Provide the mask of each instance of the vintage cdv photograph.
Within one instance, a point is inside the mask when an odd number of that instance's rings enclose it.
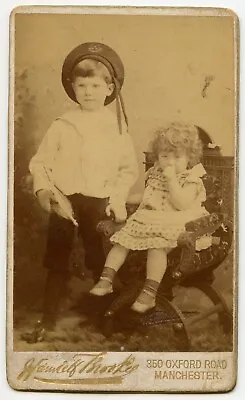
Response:
[[[218,8],[74,7],[22,6],[13,10],[10,19],[8,244],[7,298],[7,375],[10,386],[18,390],[93,392],[226,392],[234,389],[237,371],[237,249],[238,131],[239,27],[238,17],[230,10]]]

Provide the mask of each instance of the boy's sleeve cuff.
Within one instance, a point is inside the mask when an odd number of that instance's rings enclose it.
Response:
[[[34,180],[33,187],[33,191],[35,195],[36,195],[38,191],[43,190],[51,190],[50,186],[46,180],[41,180],[41,179],[35,182]]]

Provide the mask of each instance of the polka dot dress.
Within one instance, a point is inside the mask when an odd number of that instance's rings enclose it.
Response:
[[[136,212],[128,219],[124,227],[119,231],[114,234],[110,239],[113,244],[117,243],[131,250],[144,250],[154,248],[173,248],[177,246],[177,241],[180,234],[185,231],[185,224],[200,217],[209,214],[202,205],[206,198],[206,194],[204,186],[200,176],[200,167],[187,170],[177,176],[180,184],[182,186],[189,182],[196,184],[196,197],[193,203],[189,209],[182,211],[178,211],[171,203],[166,179],[163,175],[160,167],[156,165],[150,169],[146,187],[142,201]]]

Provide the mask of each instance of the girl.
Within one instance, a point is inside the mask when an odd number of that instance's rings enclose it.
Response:
[[[155,306],[157,290],[167,268],[167,253],[177,246],[177,241],[180,234],[185,231],[185,224],[208,213],[202,205],[206,198],[206,192],[201,178],[205,173],[203,166],[199,162],[202,155],[202,146],[196,127],[177,123],[172,123],[157,131],[155,138],[152,143],[152,150],[156,160],[154,166],[148,170],[146,188],[141,202],[137,210],[127,221],[125,226],[111,237],[111,241],[114,245],[107,257],[104,269],[99,281],[89,292],[94,295],[101,296],[112,292],[112,279],[124,262],[129,250],[148,250],[147,259],[147,279],[140,294],[132,306],[132,309],[140,313],[144,313]],[[198,250],[208,247],[210,243],[199,241]]]

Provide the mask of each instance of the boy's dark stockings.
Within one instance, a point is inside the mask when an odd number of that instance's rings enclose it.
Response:
[[[67,282],[69,278],[69,274],[65,271],[49,270],[48,272],[44,296],[43,313],[42,321],[42,325],[45,329],[50,330],[54,328],[58,313],[61,299],[66,293],[66,288]]]
[[[48,232],[46,252],[44,258],[44,265],[47,269],[46,287],[45,287],[42,318],[36,330],[41,332],[41,336],[44,336],[42,330],[53,330],[58,316],[61,300],[66,294],[66,286],[70,276],[69,262],[74,240],[74,227],[70,221],[60,217],[53,212],[50,216]],[[85,252],[85,266],[92,271],[94,282],[97,282],[102,272],[105,260],[105,256],[102,242],[102,238],[96,229],[99,221],[105,217],[105,210],[107,203],[107,199],[103,199],[87,197],[80,194],[74,194],[69,197],[73,207],[77,221],[79,222],[78,234],[82,239]]]

